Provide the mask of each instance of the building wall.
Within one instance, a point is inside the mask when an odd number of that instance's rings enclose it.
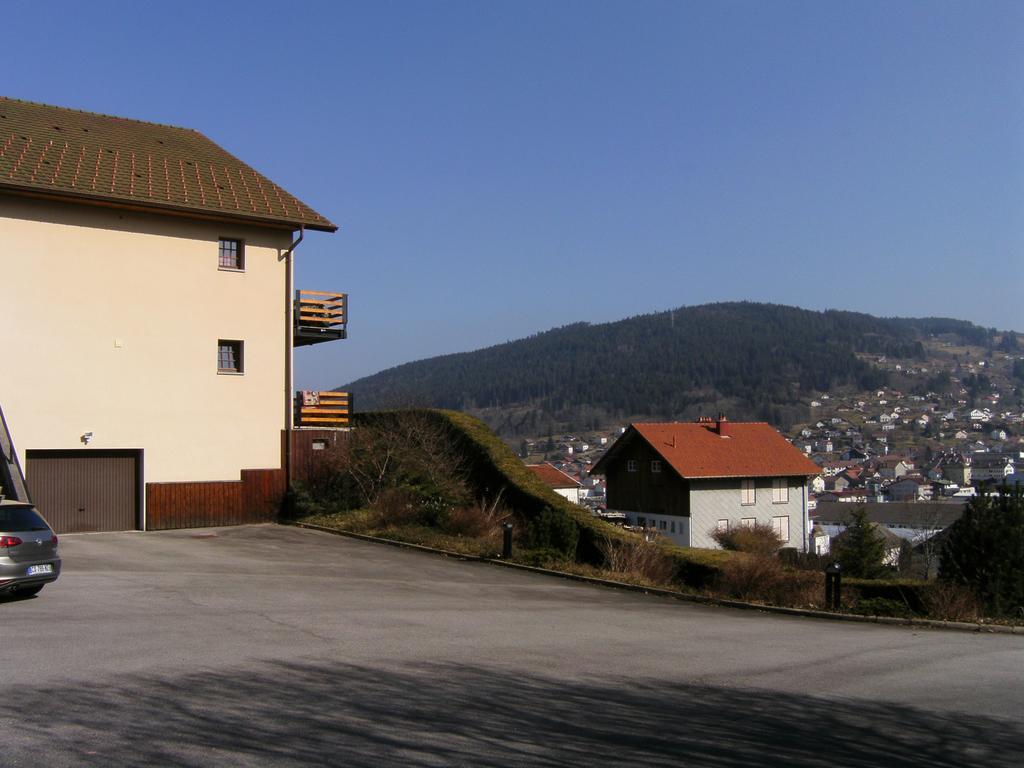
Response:
[[[575,504],[581,504],[580,495],[581,495],[579,487],[574,487],[572,488],[553,488],[552,490],[559,495],[565,498],[569,501]]]
[[[629,525],[642,527],[647,531],[653,531],[662,536],[681,546],[690,546],[691,537],[690,526],[691,518],[670,515],[630,512],[626,512],[626,521]]]
[[[281,430],[287,427],[291,393],[286,391],[286,371],[290,356],[290,298],[287,294],[285,251],[292,233],[243,225],[232,225],[0,196],[0,320],[4,329],[4,374],[0,381],[0,396],[22,464],[28,449],[83,449],[82,434],[94,433],[89,448],[143,448],[145,482],[240,480],[240,469],[281,467]],[[217,374],[217,339],[244,341],[244,374]],[[245,240],[245,272],[218,270],[218,241],[221,236]]]
[[[782,546],[794,547],[802,551],[806,548],[807,537],[806,488],[803,478],[788,478],[789,503],[773,503],[772,478],[756,478],[755,483],[755,503],[751,505],[741,504],[740,479],[692,480],[690,486],[691,547],[717,548],[711,534],[717,526],[718,520],[727,519],[731,528],[740,525],[742,520],[752,518],[759,524],[771,526],[774,516],[789,516],[789,541]]]

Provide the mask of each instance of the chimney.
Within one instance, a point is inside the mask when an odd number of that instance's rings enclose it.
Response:
[[[729,435],[729,429],[727,417],[722,413],[720,412],[715,423],[715,429],[718,435],[723,437]]]

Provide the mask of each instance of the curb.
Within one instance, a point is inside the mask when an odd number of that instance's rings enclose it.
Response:
[[[381,544],[467,561],[483,563],[610,588],[655,595],[691,603],[834,621],[843,621],[963,632],[1024,635],[1024,626],[946,621],[927,619],[869,616],[767,605],[707,596],[689,594],[667,589],[644,586],[552,570],[498,559],[440,549],[417,544],[347,531],[309,523],[287,522],[280,524]]]

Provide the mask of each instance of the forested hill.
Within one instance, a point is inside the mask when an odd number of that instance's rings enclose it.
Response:
[[[589,429],[636,419],[686,419],[721,408],[734,419],[764,419],[781,426],[801,418],[809,396],[845,385],[869,390],[886,384],[886,374],[856,356],[860,351],[900,358],[922,358],[922,339],[934,334],[948,335],[967,343],[983,343],[993,332],[963,321],[940,319],[883,319],[864,314],[836,311],[818,312],[783,306],[742,302],[700,305],[603,324],[578,323],[473,352],[448,355],[405,364],[347,384],[343,389],[353,392],[358,411],[413,405],[450,408],[480,415],[505,435],[542,434],[549,429]]]

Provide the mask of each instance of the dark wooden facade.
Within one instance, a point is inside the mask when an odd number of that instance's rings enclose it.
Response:
[[[241,480],[235,481],[146,483],[146,530],[153,530],[250,524],[276,521],[281,510],[290,481],[306,481],[333,462],[347,443],[349,432],[334,430],[282,430],[282,469],[250,469],[241,471]]]
[[[284,439],[290,442],[290,481],[307,482],[320,472],[337,462],[341,453],[347,448],[350,432],[334,429],[297,429],[284,433]]]
[[[677,474],[644,439],[634,433],[627,443],[618,447],[615,455],[609,459],[606,470],[608,508],[613,510],[651,514],[660,514],[690,517],[689,483]],[[652,471],[652,464],[655,460],[660,462],[660,472]],[[629,471],[629,461],[635,461],[636,471]]]
[[[241,471],[241,480],[235,481],[150,483],[146,484],[146,529],[151,530],[248,524],[276,521],[287,489],[284,469],[255,469]]]

